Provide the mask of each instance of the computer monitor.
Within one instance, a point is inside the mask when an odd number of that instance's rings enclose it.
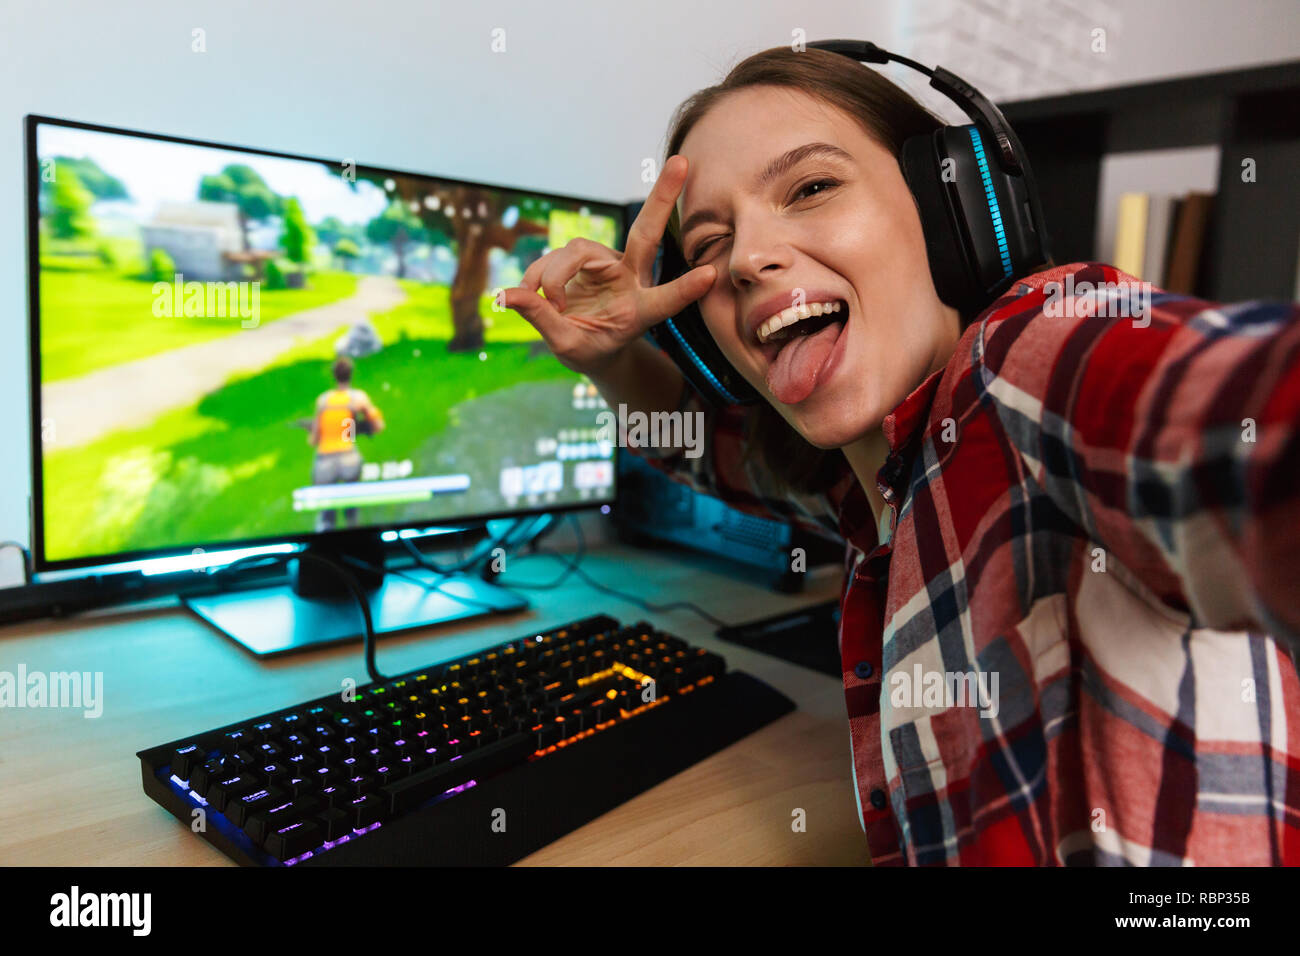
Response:
[[[400,528],[597,506],[615,495],[614,450],[597,428],[602,401],[589,380],[559,364],[529,322],[494,301],[495,290],[517,285],[530,262],[577,236],[622,249],[623,209],[617,204],[369,166],[31,116],[27,120],[34,566],[49,570],[276,542],[319,542]]]

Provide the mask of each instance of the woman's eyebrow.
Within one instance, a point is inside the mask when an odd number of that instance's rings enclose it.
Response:
[[[760,191],[773,181],[801,162],[814,157],[831,158],[843,161],[852,161],[853,157],[848,152],[837,146],[824,142],[812,142],[794,148],[771,160],[755,178],[753,184],[753,191]],[[719,213],[711,209],[701,209],[691,214],[682,224],[679,234],[684,238],[695,227],[704,223],[724,221]]]
[[[760,190],[804,160],[815,157],[832,158],[844,161],[852,161],[853,157],[843,149],[832,144],[823,142],[813,142],[792,149],[771,161],[758,175],[753,182],[755,191]]]

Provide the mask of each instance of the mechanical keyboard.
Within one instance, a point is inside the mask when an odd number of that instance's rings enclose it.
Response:
[[[144,792],[188,827],[241,865],[504,865],[514,862],[794,709],[794,703],[764,683],[726,667],[723,658],[641,622],[627,628],[606,615],[597,615],[343,693],[339,692],[140,751]]]

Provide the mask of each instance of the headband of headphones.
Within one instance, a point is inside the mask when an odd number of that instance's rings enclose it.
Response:
[[[904,141],[900,163],[904,178],[917,203],[932,277],[940,299],[966,317],[990,305],[1016,278],[1032,272],[1050,259],[1046,227],[1032,173],[1020,141],[998,108],[974,87],[941,66],[931,69],[865,41],[835,39],[811,42],[806,46],[847,56],[861,63],[899,62],[930,77],[930,85],[956,103],[973,122],[962,126],[945,126]],[[670,355],[698,392],[717,405],[751,404],[760,400],[759,394],[726,359],[707,330],[695,302],[678,314],[651,328],[650,336]],[[668,232],[663,239],[659,282],[667,282],[689,271],[677,240]]]

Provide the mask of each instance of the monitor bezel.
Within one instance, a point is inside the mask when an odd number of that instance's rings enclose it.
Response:
[[[196,551],[222,551],[261,546],[339,541],[360,533],[381,533],[413,527],[410,521],[369,525],[323,532],[310,531],[248,538],[196,541],[184,547],[172,546],[50,560],[45,555],[43,460],[41,417],[39,210],[39,158],[37,154],[37,128],[42,124],[330,165],[344,160],[218,142],[59,118],[40,114],[24,115],[25,187],[27,207],[26,242],[28,297],[28,347],[30,456],[30,528],[32,565],[35,572],[68,570],[159,558],[173,557]],[[471,180],[357,162],[354,168],[370,173],[435,180],[444,183],[520,192],[546,199],[611,207],[617,222],[616,250],[622,252],[627,236],[626,203],[541,190],[532,187]],[[418,523],[430,525],[473,525],[496,519],[589,510],[617,505],[619,498],[618,461],[621,451],[615,444],[612,466],[615,480],[607,497],[563,504],[534,506],[483,513],[434,517]]]

